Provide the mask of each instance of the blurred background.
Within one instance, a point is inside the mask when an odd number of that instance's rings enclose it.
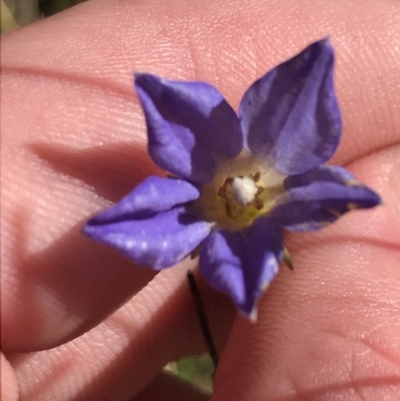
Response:
[[[38,20],[52,15],[84,1],[86,0],[1,0],[1,33],[8,32]]]

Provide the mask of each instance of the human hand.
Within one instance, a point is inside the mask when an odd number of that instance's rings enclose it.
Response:
[[[400,91],[399,6],[387,0],[377,5],[358,1],[329,3],[307,2],[300,9],[298,2],[248,1],[229,0],[222,6],[215,1],[134,2],[101,0],[84,4],[56,16],[3,37],[3,71],[2,156],[2,346],[20,386],[22,400],[145,400],[196,399],[193,392],[157,374],[167,361],[205,350],[185,278],[190,261],[158,274],[133,265],[111,249],[92,242],[79,233],[88,216],[114,202],[157,169],[146,154],[144,120],[132,87],[132,71],[142,71],[177,79],[197,79],[213,83],[235,107],[249,84],[279,62],[288,58],[312,42],[330,34],[337,55],[336,86],[343,115],[344,135],[333,163],[346,165],[357,177],[381,195],[385,204],[377,209],[350,213],[326,230],[311,234],[287,235],[287,243],[296,266],[293,273],[284,268],[261,301],[256,326],[238,316],[226,342],[234,310],[226,298],[201,285],[213,331],[221,348],[226,343],[216,376],[214,400],[326,400],[347,399],[396,400],[400,388],[399,307],[400,213],[399,209],[400,141]],[[134,297],[111,316],[105,317],[136,293]]]

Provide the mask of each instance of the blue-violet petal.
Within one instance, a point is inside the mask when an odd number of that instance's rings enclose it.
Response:
[[[223,229],[212,232],[202,245],[200,256],[200,269],[207,282],[216,289],[229,295],[242,313],[255,318],[257,301],[263,291],[273,279],[277,273],[279,264],[282,258],[283,250],[283,237],[282,232],[278,225],[267,217],[260,217],[251,226],[239,232],[233,232]]]
[[[186,181],[178,179],[163,178],[155,176],[150,176],[138,185],[138,186],[115,205],[92,218],[89,223],[95,224],[116,222],[125,219],[131,220],[134,219],[141,219],[150,217],[159,212],[168,210],[175,206],[180,205],[198,199],[200,194],[198,189]]]
[[[330,159],[337,147],[341,136],[341,119],[333,85],[333,71],[334,55],[330,42],[326,39],[312,44],[295,57],[277,66],[256,82],[247,90],[240,104],[239,115],[247,148],[253,153],[263,153],[269,156],[277,171],[286,175],[299,174],[316,167]]]
[[[168,211],[161,212],[151,217],[140,219],[130,219],[126,217],[122,220],[104,224],[91,221],[84,227],[85,234],[94,239],[116,247],[136,263],[157,270],[174,265],[182,260],[195,249],[210,232],[209,224],[203,221],[199,221],[195,216],[188,214],[185,207],[176,207]]]
[[[243,143],[243,139],[238,119],[234,111],[219,92],[211,85],[200,82],[191,82],[171,81],[148,74],[135,74],[135,81],[136,89],[144,111],[148,132],[148,146],[150,155],[158,166],[178,176],[194,182],[203,184],[212,180],[215,172],[215,161],[224,158],[234,158],[240,153]]]
[[[374,207],[381,202],[380,197],[374,192],[356,180],[352,174],[342,167],[325,165],[301,174],[287,177],[284,182],[285,192],[275,208],[271,211],[271,217],[287,229],[291,231],[302,232],[317,230],[334,221],[344,213],[353,209]]]

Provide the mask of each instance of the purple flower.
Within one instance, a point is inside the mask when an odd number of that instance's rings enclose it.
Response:
[[[172,178],[149,177],[116,205],[92,218],[83,231],[93,239],[115,246],[138,264],[158,270],[175,265],[200,247],[200,270],[211,286],[229,295],[243,314],[255,318],[258,298],[277,273],[284,249],[282,228],[292,231],[310,231],[322,228],[349,210],[372,207],[380,203],[380,197],[358,181],[342,167],[323,165],[335,152],[341,137],[341,118],[333,87],[333,51],[328,40],[322,40],[309,46],[298,55],[273,69],[250,86],[240,103],[238,115],[214,87],[206,83],[171,81],[147,74],[136,74],[135,86],[144,111],[148,130],[148,150],[155,163],[172,174]]]

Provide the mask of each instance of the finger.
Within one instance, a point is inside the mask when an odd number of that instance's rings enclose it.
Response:
[[[14,371],[12,367],[3,354],[1,352],[0,359],[0,392],[1,400],[6,401],[17,401],[19,394],[18,386]]]
[[[394,112],[400,95],[394,90],[398,84],[395,38],[398,27],[391,2],[376,5],[357,1],[331,4],[327,7],[309,2],[299,9],[296,2],[275,3],[252,1],[243,9],[239,0],[229,0],[223,7],[213,2],[170,3],[166,9],[160,1],[137,3],[100,1],[86,4],[46,21],[16,32],[5,38],[3,46],[3,87],[10,99],[5,106],[3,147],[11,150],[4,154],[3,252],[4,280],[3,303],[4,347],[16,350],[32,350],[50,346],[75,336],[91,327],[146,283],[152,276],[129,264],[110,250],[91,243],[79,235],[79,229],[88,215],[116,200],[116,194],[127,193],[130,181],[134,184],[147,172],[153,171],[148,159],[141,158],[145,141],[143,119],[131,89],[131,70],[150,71],[173,78],[206,80],[217,85],[233,104],[237,104],[243,91],[255,78],[311,41],[330,33],[338,54],[337,84],[345,121],[344,141],[336,161],[346,161],[396,140],[400,116]],[[365,15],[376,15],[374,21],[365,26]],[[366,102],[362,107],[358,106],[360,97]],[[287,43],[287,37],[293,37],[293,42]],[[357,38],[363,38],[363,47]]]
[[[399,203],[400,145],[367,156],[348,167],[383,196],[384,205],[368,212],[355,212],[344,217],[329,228],[315,234],[290,237],[288,243],[295,265],[294,273],[284,268],[261,302],[258,325],[251,325],[242,319],[237,319],[226,347],[216,377],[214,401],[230,399],[241,400],[347,400],[397,400],[400,389],[400,354],[398,345],[400,338],[400,322],[398,318],[400,307],[400,272],[398,268],[400,257],[400,214]]]
[[[24,355],[15,355],[10,358],[17,373],[24,399],[34,400],[94,400],[107,395],[115,400],[124,399],[138,393],[151,379],[167,361],[192,352],[199,352],[200,334],[185,279],[187,266],[162,272],[128,303],[105,322],[85,335],[55,349]],[[222,399],[249,399],[249,388],[255,379],[247,374],[253,372],[252,361],[256,364],[256,372],[264,373],[265,364],[280,375],[287,367],[287,359],[294,350],[292,342],[302,348],[308,338],[313,339],[318,333],[320,320],[327,324],[327,319],[338,313],[340,326],[345,319],[354,320],[354,314],[369,315],[365,310],[354,310],[347,318],[331,301],[335,301],[344,293],[329,292],[326,287],[342,291],[343,285],[343,274],[348,269],[351,274],[344,277],[351,292],[350,308],[357,300],[351,279],[355,271],[336,256],[328,264],[326,248],[333,249],[333,255],[342,250],[335,247],[335,243],[359,241],[360,236],[355,231],[341,240],[341,229],[323,241],[316,242],[312,239],[296,245],[294,255],[296,263],[295,274],[282,271],[280,277],[267,293],[260,310],[259,324],[249,326],[241,321],[245,331],[236,328],[225,352],[217,378],[222,376],[223,380],[216,393]],[[397,154],[389,155],[380,156],[387,164],[378,169],[379,163],[372,166],[376,175],[368,183],[381,193],[393,212],[381,223],[380,228],[388,227],[387,221],[395,221],[397,200],[380,187],[384,184],[391,190],[398,173],[395,167],[388,171],[391,160],[400,160]],[[226,334],[218,331],[225,307],[221,306],[221,298],[213,298],[214,293],[207,287],[202,287],[203,296],[207,303],[206,309],[210,314],[212,331],[221,345]],[[369,233],[375,234],[377,226],[371,226],[378,218],[364,215],[367,219],[361,226],[371,228]],[[369,253],[354,263],[362,274],[368,273],[361,262],[369,262]],[[265,378],[261,377],[256,388],[258,392],[265,391]],[[384,238],[399,238],[399,231],[384,232]],[[358,227],[351,218],[345,225],[345,233],[353,226]],[[281,359],[269,359],[276,348],[280,351]],[[307,361],[312,369],[319,369],[318,361]],[[363,179],[367,179],[360,164],[357,171]],[[377,322],[386,321],[389,315],[386,311]],[[362,305],[371,306],[371,301],[360,298]],[[379,282],[374,279],[378,288],[382,288],[385,281]],[[356,282],[359,292],[364,290],[363,285]],[[387,177],[382,179],[382,168],[387,172]],[[398,283],[394,281],[392,291],[396,290]],[[326,312],[325,305],[329,305],[331,314]],[[324,349],[321,344],[321,360],[325,362],[322,353]],[[333,319],[331,324],[334,328],[338,321]],[[232,387],[232,393],[221,392]],[[320,281],[324,281],[326,285],[320,288]],[[312,375],[317,384],[317,374]],[[300,354],[299,362],[305,358]],[[304,333],[304,326],[310,330]],[[377,315],[381,314],[381,310],[377,309]],[[241,371],[241,363],[246,367]],[[391,269],[397,271],[395,264]],[[392,344],[397,344],[394,337]],[[301,372],[307,371],[303,366]],[[337,378],[332,374],[331,379]]]
[[[398,4],[385,0],[376,5],[358,0],[337,2],[328,5],[310,1],[299,7],[295,0],[279,4],[255,0],[248,2],[244,10],[239,0],[229,0],[223,8],[216,2],[209,0],[206,4],[187,1],[184,8],[181,2],[169,3],[167,7],[159,0],[148,1],[145,5],[118,3],[103,1],[80,6],[78,15],[73,10],[54,17],[50,24],[37,24],[31,28],[35,34],[24,37],[22,49],[18,44],[20,36],[25,36],[24,30],[15,31],[4,50],[6,57],[4,72],[37,75],[49,75],[94,84],[103,82],[116,91],[131,95],[131,71],[147,71],[182,79],[204,79],[215,84],[236,106],[250,82],[281,61],[285,60],[313,40],[330,35],[337,53],[337,85],[345,122],[345,136],[337,160],[342,163],[394,142],[398,139],[396,127],[400,122],[395,106],[399,101],[398,80]],[[119,139],[133,140],[131,131],[118,134]],[[68,32],[69,35],[48,35],[51,29]],[[54,51],[57,47],[63,49],[54,58]],[[380,135],[374,135],[378,127]],[[35,57],[39,50],[41,58]],[[70,46],[77,42],[81,46]],[[374,14],[373,22],[368,20]]]
[[[177,359],[185,354],[205,352],[205,348],[186,278],[187,266],[180,266],[175,269],[169,269],[156,276],[150,283],[129,302],[98,326],[76,339],[53,349],[31,353],[8,355],[16,372],[21,390],[21,399],[33,401],[70,401],[109,399],[116,401],[131,399],[147,386],[167,362]],[[233,313],[227,314],[227,299],[212,291],[203,282],[200,289],[207,303],[207,310],[213,335],[219,348],[225,342]]]

